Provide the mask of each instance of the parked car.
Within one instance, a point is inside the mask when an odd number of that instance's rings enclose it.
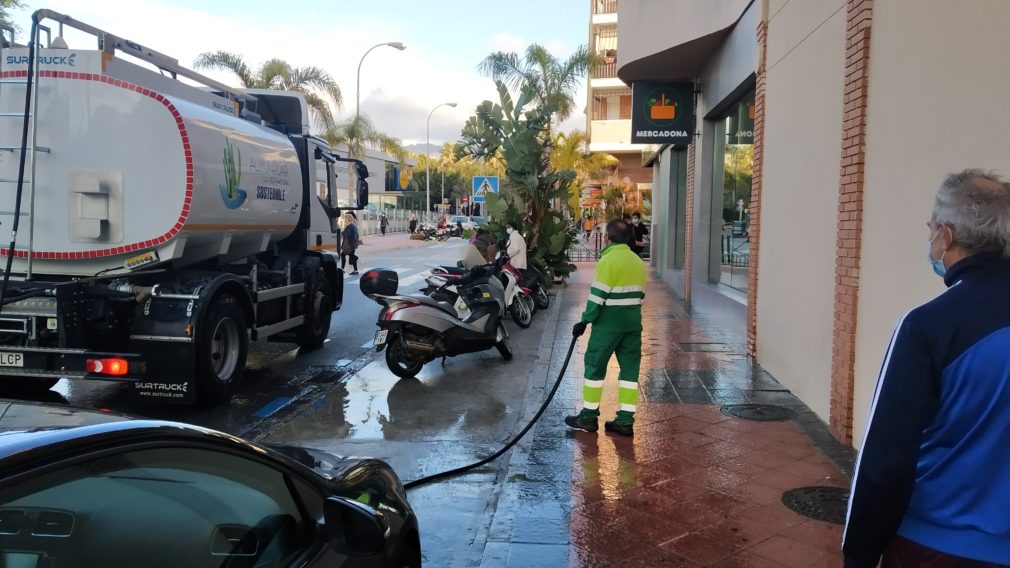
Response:
[[[190,567],[347,566],[421,566],[417,521],[398,478],[386,463],[372,459],[344,459],[325,452],[300,447],[256,445],[231,435],[181,423],[134,419],[109,413],[60,406],[0,399],[0,566],[50,568],[96,566]]]
[[[471,230],[476,228],[476,225],[471,218],[466,216],[456,215],[451,218],[449,224],[454,226],[458,223],[462,223],[463,229],[466,230]]]
[[[486,217],[482,216],[472,216],[471,218],[475,226],[480,226],[484,225],[488,222],[487,221]]]

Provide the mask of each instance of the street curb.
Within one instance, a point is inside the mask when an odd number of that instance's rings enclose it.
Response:
[[[495,488],[493,513],[481,527],[485,534],[484,545],[478,555],[471,555],[466,563],[470,566],[499,566],[505,564],[515,525],[515,507],[518,503],[518,495],[510,480],[524,479],[534,439],[543,424],[537,424],[508,454],[508,464],[497,481]],[[523,427],[535,416],[546,394],[556,379],[556,373],[560,370],[551,366],[556,355],[554,339],[558,333],[563,296],[567,285],[556,285],[557,294],[552,298],[552,304],[547,313],[547,321],[541,337],[549,337],[551,341],[541,341],[533,371],[543,377],[543,382],[531,380],[524,396],[525,403],[516,424]]]

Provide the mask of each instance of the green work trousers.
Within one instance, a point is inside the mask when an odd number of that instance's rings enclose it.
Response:
[[[618,396],[620,405],[615,421],[620,424],[632,424],[637,405],[638,393],[638,381],[641,359],[641,330],[631,331],[613,331],[593,326],[584,359],[585,367],[585,378],[583,388],[584,403],[581,414],[584,419],[598,419],[604,380],[611,356],[616,354],[620,370],[618,377]]]

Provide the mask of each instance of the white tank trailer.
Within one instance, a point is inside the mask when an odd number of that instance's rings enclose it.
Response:
[[[328,332],[332,313],[342,305],[343,276],[329,251],[339,249],[335,177],[342,161],[356,164],[359,206],[367,203],[367,170],[360,161],[339,158],[322,139],[310,135],[307,102],[299,93],[231,89],[179,65],[176,60],[53,11],[41,10],[33,15],[32,38],[26,46],[17,46],[9,29],[0,48],[0,235],[14,230],[13,251],[4,240],[0,263],[4,269],[0,300],[0,388],[48,389],[60,378],[113,380],[131,383],[138,397],[171,402],[222,402],[229,398],[243,374],[249,340],[295,341],[305,349],[320,348]],[[96,37],[96,50],[69,49],[62,37],[64,25]],[[53,26],[59,26],[59,36],[48,42]]]

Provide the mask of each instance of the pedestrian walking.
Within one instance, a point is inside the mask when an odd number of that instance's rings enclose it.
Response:
[[[349,213],[345,216],[345,226],[341,234],[342,238],[340,251],[341,263],[341,269],[344,269],[349,259],[353,270],[350,274],[354,275],[358,274],[358,258],[356,255],[356,250],[360,243],[360,237],[354,216]]]
[[[508,241],[506,247],[506,251],[510,259],[510,264],[515,268],[519,270],[525,270],[527,267],[527,245],[521,233],[516,229],[512,223],[506,223],[506,230],[508,237]]]
[[[644,237],[649,234],[647,226],[641,222],[641,214],[636,212],[631,215],[631,222],[633,234],[633,238],[630,247],[633,252],[640,257],[642,257],[645,249],[644,246]]]
[[[899,319],[880,372],[852,484],[843,547],[846,567],[856,568],[881,566],[990,567],[1010,565],[1010,330],[1010,186],[992,173],[972,169],[949,175],[940,186],[928,224],[927,259],[933,271],[943,278],[948,290]]]
[[[638,394],[638,380],[641,359],[642,307],[647,268],[640,258],[631,251],[627,244],[632,236],[631,226],[621,219],[614,219],[606,224],[607,244],[598,261],[588,300],[580,321],[573,326],[573,335],[579,338],[591,324],[592,329],[584,359],[583,407],[579,414],[566,417],[564,421],[571,428],[594,432],[598,430],[599,409],[607,369],[611,356],[616,354],[620,369],[618,377],[618,395],[620,406],[614,420],[605,422],[605,431],[632,437]]]
[[[388,225],[388,220],[385,212],[380,213],[380,227],[381,235],[385,236]]]
[[[416,232],[418,221],[416,214],[412,214],[409,223],[409,231],[412,235]]]

